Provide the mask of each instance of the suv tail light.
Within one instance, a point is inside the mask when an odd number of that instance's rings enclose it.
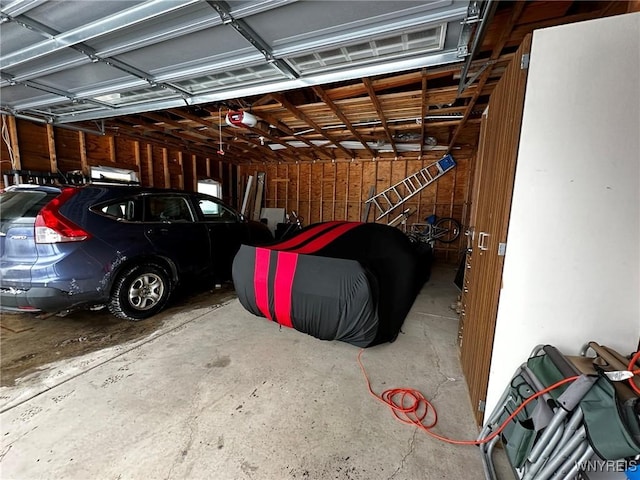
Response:
[[[35,223],[35,239],[36,243],[55,243],[81,241],[90,238],[90,234],[62,215],[59,211],[60,207],[74,195],[77,193],[77,189],[71,188],[64,188],[60,195],[52,200],[41,209],[36,218]]]

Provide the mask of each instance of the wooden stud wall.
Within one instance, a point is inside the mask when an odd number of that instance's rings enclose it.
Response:
[[[248,176],[266,172],[266,184],[263,205],[268,208],[283,208],[288,212],[294,211],[303,218],[303,225],[324,221],[341,220],[360,221],[371,185],[378,193],[441,157],[430,154],[421,159],[409,158],[394,160],[300,163],[296,164],[286,163],[274,164],[244,165],[237,168],[240,179],[245,185]],[[406,202],[404,208],[411,208],[415,213],[409,218],[408,223],[423,222],[425,217],[435,214],[441,217],[453,217],[466,226],[469,209],[468,204],[473,160],[476,152],[474,148],[466,148],[453,153],[458,166]],[[457,264],[466,244],[466,237],[462,235],[454,244],[436,244],[436,256],[439,260]],[[378,223],[386,223],[404,210],[400,207]],[[367,221],[374,221],[373,207]]]
[[[172,148],[167,148],[121,136],[101,136],[53,126],[36,123],[3,115],[6,133],[17,161],[17,169],[45,172],[62,172],[81,171],[85,174],[89,173],[89,166],[109,166],[137,171],[143,186],[166,187],[188,190],[196,190],[198,178],[210,177],[222,183],[224,200],[236,203],[232,197],[235,188],[229,185],[229,180],[235,177],[235,167],[222,162],[215,158],[207,158]],[[9,149],[3,139],[0,149],[0,171],[13,170],[10,160]],[[4,189],[1,174],[0,185]]]
[[[239,208],[247,176],[262,170],[266,173],[264,206],[298,212],[305,225],[322,221],[339,220],[360,221],[371,185],[379,192],[441,157],[440,152],[427,152],[422,158],[406,156],[395,159],[385,158],[367,161],[281,162],[236,166],[220,161],[219,156],[204,157],[184,151],[123,137],[101,136],[4,117],[13,143],[17,142],[18,166],[23,170],[50,171],[56,168],[63,173],[78,170],[88,173],[88,166],[104,165],[131,169],[138,172],[142,185],[192,190],[196,188],[198,178],[211,177],[223,184],[223,200]],[[469,138],[461,139],[469,146],[452,152],[458,166],[408,201],[404,206],[415,211],[408,223],[422,222],[427,215],[451,216],[466,224],[468,213],[468,203],[477,132],[477,128],[465,131]],[[436,255],[444,261],[458,263],[464,240],[463,236],[456,243],[449,245],[437,244]],[[7,148],[3,141],[1,171],[11,170]],[[382,224],[393,218],[403,209],[397,208]],[[373,221],[373,209],[368,220]]]

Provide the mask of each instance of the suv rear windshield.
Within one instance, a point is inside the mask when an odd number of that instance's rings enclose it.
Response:
[[[42,207],[44,207],[49,201],[57,196],[57,193],[32,190],[24,190],[20,191],[12,191],[6,192],[0,195],[0,221],[4,222],[24,217],[35,218]]]

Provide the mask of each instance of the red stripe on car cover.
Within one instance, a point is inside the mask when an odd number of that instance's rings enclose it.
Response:
[[[262,248],[255,248],[254,289],[256,305],[267,319],[272,320],[272,316],[269,309],[269,291],[268,280],[270,260],[270,250]]]
[[[297,247],[312,237],[338,225],[345,223],[341,221],[333,221],[320,224],[307,230],[304,232],[290,239],[269,247],[273,250],[286,250]]]
[[[274,285],[275,317],[279,324],[289,327],[293,327],[291,315],[292,295],[292,287],[295,274],[298,255],[294,253],[286,252],[279,252],[278,257]]]
[[[348,222],[326,233],[304,246],[292,251],[299,254],[307,254],[314,253],[323,248],[342,235],[350,230],[363,224],[362,222]]]

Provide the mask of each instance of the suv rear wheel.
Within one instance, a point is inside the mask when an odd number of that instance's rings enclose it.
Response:
[[[116,280],[108,306],[110,313],[119,318],[136,321],[151,317],[163,309],[169,297],[171,290],[171,280],[165,270],[155,264],[145,264],[134,266],[124,271]]]

